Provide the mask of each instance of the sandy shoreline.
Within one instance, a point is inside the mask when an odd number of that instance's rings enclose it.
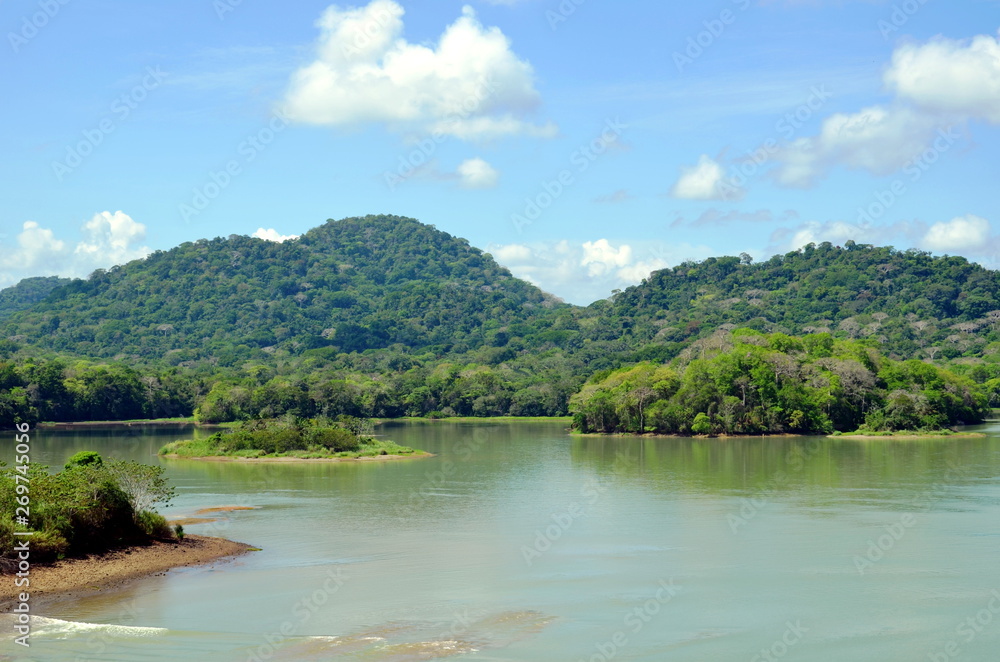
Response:
[[[162,574],[171,569],[198,565],[243,554],[254,549],[249,545],[220,538],[189,535],[182,541],[162,542],[157,540],[153,545],[133,547],[78,559],[69,559],[46,565],[33,566],[30,571],[30,588],[15,588],[15,575],[0,575],[0,613],[8,612],[15,605],[15,596],[22,591],[29,591],[33,610],[53,600],[72,599],[118,589],[128,583],[141,578]]]
[[[324,458],[274,457],[260,457],[256,458],[232,456],[218,456],[188,457],[175,454],[164,454],[159,457],[176,460],[190,460],[214,462],[272,463],[321,463],[383,461],[402,459],[417,459],[433,457],[432,453],[415,453],[410,455],[385,455],[358,457]]]

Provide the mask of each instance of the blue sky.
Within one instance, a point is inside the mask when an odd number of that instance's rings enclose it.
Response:
[[[995,194],[1000,149],[1000,3],[995,0],[717,0],[695,3],[597,0],[375,1],[353,5],[317,1],[179,0],[171,3],[59,0],[0,2],[2,100],[0,244],[0,287],[33,275],[81,275],[199,238],[254,233],[275,240],[299,234],[329,219],[380,212],[412,216],[488,250],[512,271],[572,303],[588,303],[641,280],[650,270],[715,255],[749,253],[759,260],[816,241],[861,242],[963,255],[994,268],[1000,260],[1000,201]]]

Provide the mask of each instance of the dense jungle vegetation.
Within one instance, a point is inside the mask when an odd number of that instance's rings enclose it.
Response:
[[[964,259],[853,243],[812,245],[756,264],[748,255],[689,262],[652,274],[646,281],[587,307],[570,306],[518,279],[468,242],[410,219],[390,215],[330,221],[295,240],[279,244],[241,235],[189,243],[79,280],[29,279],[0,293],[0,423],[191,416],[208,422],[291,416],[567,416],[571,397],[596,378],[641,363],[660,366],[677,359],[695,343],[740,329],[802,337],[824,335],[876,351],[888,361],[920,360],[945,368],[976,383],[992,404],[1000,404],[1000,276]]]

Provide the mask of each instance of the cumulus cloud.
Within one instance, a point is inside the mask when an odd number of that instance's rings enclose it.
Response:
[[[632,247],[626,244],[616,248],[606,239],[600,239],[593,242],[586,242],[582,244],[583,254],[580,265],[587,268],[588,276],[602,276],[628,266],[632,261]]]
[[[496,187],[499,179],[500,173],[495,169],[486,161],[480,158],[474,158],[465,161],[458,166],[457,171],[461,187],[469,189],[484,189]]]
[[[33,221],[24,221],[21,231],[15,238],[15,245],[0,247],[0,285],[9,286],[26,277],[57,275],[67,277],[85,277],[98,268],[106,268],[144,257],[152,251],[140,243],[145,239],[146,227],[121,211],[113,212],[106,211],[96,214],[81,225],[79,240],[71,241],[58,238],[54,232]]]
[[[533,66],[512,52],[510,40],[497,28],[484,28],[471,7],[465,5],[460,16],[432,46],[408,43],[403,37],[403,8],[393,0],[374,0],[365,7],[343,9],[335,5],[326,9],[317,23],[321,33],[315,61],[294,72],[285,101],[285,112],[294,120],[317,125],[350,126],[379,122],[397,129],[436,132],[466,140],[483,140],[508,135],[553,136],[558,132],[555,124],[535,125],[525,119],[540,106],[540,96],[534,86]]]
[[[798,139],[781,149],[776,156],[779,164],[774,176],[778,183],[786,186],[803,188],[812,186],[835,166],[842,165],[852,169],[862,169],[877,175],[887,175],[900,169],[926,148],[937,131],[938,122],[935,118],[906,107],[873,106],[852,114],[838,113],[826,119],[818,136]]]
[[[510,269],[513,274],[573,303],[586,304],[610,296],[613,291],[639,283],[651,273],[687,259],[699,259],[710,256],[714,252],[706,246],[693,247],[687,244],[645,246],[640,251],[635,243],[613,243],[605,238],[593,241],[578,243],[565,240],[527,244],[511,244],[491,247],[490,251],[497,261]]]
[[[707,155],[702,155],[695,166],[682,167],[680,177],[671,190],[671,196],[679,199],[707,201],[712,200],[739,200],[742,196],[742,192],[725,181],[725,170],[721,164]]]
[[[267,229],[260,227],[253,233],[253,237],[277,243],[282,243],[286,241],[297,239],[300,235],[283,235],[274,229]]]
[[[1000,37],[980,34],[970,39],[960,40],[937,37],[922,43],[905,43],[895,49],[883,77],[886,88],[894,96],[889,101],[853,112],[833,114],[824,120],[817,135],[799,138],[781,146],[773,156],[773,168],[769,173],[778,185],[795,188],[811,188],[837,167],[866,171],[879,177],[899,171],[934,145],[940,130],[950,133],[968,120],[978,119],[1000,124]],[[706,156],[697,166],[687,170],[675,190],[675,196],[691,199],[716,199],[712,183],[721,178],[721,170]]]
[[[985,247],[989,241],[991,233],[990,223],[986,219],[973,215],[967,215],[944,222],[935,223],[928,230],[923,239],[923,245],[928,249],[941,252],[968,251],[974,252]]]
[[[905,44],[894,51],[890,67],[884,77],[887,86],[899,96],[928,111],[984,119],[993,123],[1000,123],[1000,40],[990,35],[980,35],[968,40],[959,40],[937,37],[925,44]]]

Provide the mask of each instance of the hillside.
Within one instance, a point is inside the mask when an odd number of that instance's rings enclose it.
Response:
[[[818,333],[876,348],[889,360],[932,359],[985,386],[992,404],[1000,404],[1000,275],[960,258],[852,244],[811,246],[755,264],[746,257],[713,258],[656,272],[643,283],[585,308],[566,305],[519,279],[468,243],[409,218],[373,216],[331,221],[283,245],[242,236],[197,241],[58,287],[40,302],[0,323],[0,421],[114,419],[197,414],[205,422],[292,414],[300,416],[548,416],[569,414],[570,399],[593,374],[643,363],[663,364],[682,355],[695,341],[740,328],[799,336]]]
[[[72,281],[70,279],[51,276],[53,277],[38,277],[26,278],[13,286],[0,290],[0,320],[6,319],[15,313],[25,310],[42,301],[55,289]]]
[[[462,240],[411,219],[391,216],[372,216],[328,222],[297,239],[279,244],[241,235],[193,242],[70,283],[30,309],[11,315],[2,333],[50,350],[88,357],[124,357],[175,364],[206,359],[223,366],[280,352],[297,353],[319,349],[330,355],[400,345],[406,348],[467,351],[492,341],[503,325],[527,321],[540,311],[562,305],[535,287],[514,277],[490,257]]]
[[[841,339],[872,339],[894,358],[950,358],[981,356],[994,338],[1000,315],[1000,274],[958,257],[938,257],[916,250],[904,251],[849,242],[842,248],[827,243],[776,256],[759,264],[735,257],[710,258],[700,263],[690,262],[652,274],[646,281],[617,295],[613,300],[592,305],[592,313],[605,318],[605,325],[626,328],[634,347],[668,344],[682,345],[722,328],[747,327],[763,331],[799,334],[829,331]]]

